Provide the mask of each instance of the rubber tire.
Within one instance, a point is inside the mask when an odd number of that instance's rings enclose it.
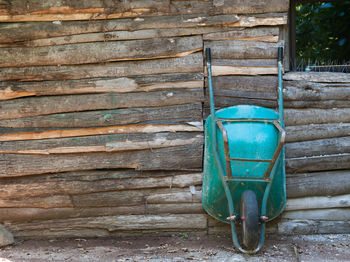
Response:
[[[242,223],[242,236],[243,244],[247,250],[253,250],[257,247],[258,243],[258,238],[259,234],[258,230],[259,228],[258,205],[255,193],[251,190],[247,190],[242,193],[241,199],[241,217],[243,218]]]

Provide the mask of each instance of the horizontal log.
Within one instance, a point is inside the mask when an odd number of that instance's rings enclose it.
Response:
[[[246,67],[270,67],[278,65],[276,59],[212,59],[212,66],[227,66]]]
[[[249,105],[253,105],[266,107],[271,108],[275,108],[277,104],[276,101],[263,99],[259,99],[241,98],[228,97],[220,96],[216,96],[215,99],[215,106],[218,107],[222,108],[237,105],[245,105],[243,104]],[[204,104],[206,108],[209,108],[209,104],[206,100],[206,103]]]
[[[194,194],[191,192],[183,192],[173,193],[153,194],[151,195],[146,197],[145,200],[147,204],[166,204],[187,203],[201,203],[201,196],[200,191]]]
[[[227,14],[236,13],[259,13],[280,12],[284,12],[288,11],[289,7],[289,1],[285,0],[280,1],[276,0],[269,1],[268,4],[261,2],[257,2],[253,0],[247,0],[243,1],[237,0],[213,0],[213,5],[218,8],[224,13],[229,13]]]
[[[330,109],[332,110],[326,109],[285,109],[284,114],[285,122],[287,126],[291,126],[311,124],[318,124],[341,123],[350,123],[350,108],[340,108],[342,109],[336,108],[338,109]]]
[[[206,34],[203,35],[203,40],[237,40],[252,41],[273,42],[277,42],[278,40],[279,32],[279,28],[277,27],[256,27],[252,28],[241,28],[232,30],[225,32],[217,32]]]
[[[287,108],[320,108],[324,109],[343,108],[350,108],[350,101],[348,100],[323,100],[321,101],[288,101],[284,102],[284,107]]]
[[[324,72],[291,72],[284,74],[283,79],[289,81],[306,81],[310,82],[327,83],[350,83],[350,77],[348,74],[344,73]]]
[[[272,100],[276,100],[277,98],[276,94],[272,93],[262,92],[254,92],[246,91],[232,90],[218,89],[214,89],[214,96],[219,98],[220,97],[242,98],[251,99],[259,99]],[[206,93],[206,96],[208,96],[208,90]]]
[[[310,141],[310,140],[325,139],[329,138],[349,136],[350,134],[350,123],[333,123],[331,124],[314,124],[295,126],[287,126],[286,129],[287,134],[286,138],[287,142]]]
[[[32,181],[16,182],[12,180],[12,183],[6,184],[6,188],[1,188],[0,193],[0,198],[16,198],[16,199],[40,196],[61,195],[72,195],[87,194],[91,193],[115,191],[159,188],[163,187],[168,188],[185,188],[191,186],[200,185],[202,182],[202,173],[193,173],[191,174],[181,174],[169,176],[157,177],[138,177],[114,179],[108,178],[97,180],[74,180],[74,176],[70,179],[56,179],[51,182],[49,178],[47,181]],[[150,200],[146,197],[146,202],[152,204],[185,203],[200,202],[200,196],[192,196],[188,188],[186,192],[166,193],[170,199],[167,202],[159,200],[163,195],[159,196],[159,194],[150,196]],[[180,199],[174,201],[177,197]]]
[[[6,227],[11,231],[42,230],[49,229],[53,231],[63,229],[69,230],[72,229],[92,229],[96,228],[103,229],[108,231],[125,230],[169,229],[177,229],[181,230],[186,229],[190,230],[197,229],[205,229],[207,224],[207,219],[205,214],[175,214],[169,215],[131,215],[109,216],[104,216],[92,218],[83,218],[61,219],[27,223],[5,223]]]
[[[124,37],[132,37],[132,39],[139,37],[150,36],[154,32],[160,30],[161,34],[167,34],[165,30],[175,34],[186,34],[191,30],[195,34],[202,34],[202,33],[226,31],[236,27],[252,27],[268,25],[277,25],[286,24],[287,20],[286,14],[282,14],[266,16],[258,15],[253,16],[219,15],[208,14],[208,9],[203,9],[201,13],[195,14],[181,14],[181,15],[145,17],[134,19],[127,18],[121,19],[86,21],[76,21],[42,22],[8,23],[4,23],[0,24],[0,43],[13,43],[19,46],[33,45],[42,43],[50,44],[54,41],[56,44],[71,43],[75,43],[81,41],[89,42],[99,40],[102,35],[105,42],[117,36]],[[242,30],[249,34],[253,34],[248,30]],[[183,10],[189,11],[188,6]],[[253,32],[262,31],[253,29]],[[192,5],[190,3],[186,6]]]
[[[350,192],[350,170],[340,171],[317,172],[298,174],[291,175],[287,176],[287,198],[294,198],[312,196],[325,196],[344,195]]]
[[[301,81],[284,81],[284,91],[283,89],[284,100],[289,101],[289,100],[312,101],[335,100],[346,100],[350,99],[350,83],[337,84],[321,83]]]
[[[230,90],[237,91],[251,92],[272,93],[276,93],[277,89],[277,76],[219,76],[217,77],[213,77],[213,85],[214,89]]]
[[[63,80],[73,79],[94,78],[106,77],[111,78],[132,76],[139,75],[158,74],[203,72],[203,58],[201,53],[197,53],[183,57],[155,60],[116,62],[104,64],[95,64],[75,66],[40,66],[17,68],[0,68],[0,81],[16,80],[23,81]]]
[[[253,67],[245,66],[247,67],[229,66],[212,66],[212,75],[215,76],[236,75],[254,75],[252,76],[259,75],[276,75],[277,73],[277,67]]]
[[[38,132],[9,133],[7,133],[0,135],[0,141],[4,142],[7,141],[33,140],[46,139],[64,138],[68,137],[91,136],[98,135],[119,134],[142,133],[149,133],[172,132],[199,132],[203,131],[202,122],[193,123],[182,125],[166,125],[168,124],[160,125],[154,124],[142,125],[138,125],[116,126],[96,128],[76,129],[51,130]]]
[[[342,153],[344,154],[323,155],[319,156],[305,157],[290,158],[286,159],[286,169],[288,173],[296,172],[296,173],[300,172],[304,172],[325,171],[331,170],[350,169],[350,153]]]
[[[203,143],[196,144],[148,150],[127,151],[121,152],[101,153],[71,154],[68,156],[64,154],[52,155],[32,155],[10,154],[1,154],[0,170],[0,177],[9,177],[58,172],[100,169],[127,168],[134,168],[138,170],[197,170],[202,168],[202,157]]]
[[[61,95],[84,94],[117,93],[139,92],[143,92],[190,88],[203,88],[203,74],[199,73],[182,73],[178,74],[167,74],[153,75],[130,77],[126,77],[110,79],[92,79],[56,81],[30,82],[0,82],[0,100],[6,100],[23,97],[34,96]]]
[[[175,204],[153,204],[129,206],[109,207],[72,208],[52,208],[48,209],[42,208],[0,208],[0,222],[26,222],[59,219],[79,218],[90,217],[124,215],[167,214],[200,214],[204,212],[203,208],[201,203],[177,203]]]
[[[202,40],[200,36],[193,36],[191,37],[159,38],[140,40],[90,43],[84,43],[69,45],[64,45],[47,47],[47,46],[32,48],[24,48],[20,47],[14,48],[5,47],[0,49],[0,55],[3,59],[0,62],[0,67],[18,67],[27,66],[50,65],[61,65],[101,63],[116,61],[137,60],[161,58],[182,57],[202,50]],[[158,45],[158,49],[153,47]]]
[[[333,138],[325,139],[321,139],[310,141],[299,142],[289,143],[286,146],[286,158],[308,157],[317,156],[329,155],[342,154],[350,152],[350,135],[345,137]]]
[[[157,14],[159,12],[169,12],[169,1],[164,1],[154,0],[145,2],[143,1],[133,1],[117,3],[117,4],[110,0],[104,1],[97,0],[77,1],[68,5],[63,1],[56,1],[48,0],[44,4],[39,1],[23,6],[23,4],[20,0],[16,0],[2,6],[1,5],[0,14],[0,21],[3,22],[26,21],[44,21],[67,20],[85,20],[106,19],[128,17],[134,17]]]
[[[4,101],[0,101],[0,106],[3,110],[0,120],[54,114],[60,113],[99,110],[125,108],[129,108],[137,106],[138,108],[147,107],[156,107],[194,103],[203,101],[203,93],[201,89],[184,89],[180,90],[159,91],[151,92],[127,93],[90,94],[88,95],[71,95],[47,97],[23,98],[19,100]]]
[[[341,221],[309,220],[301,219],[299,220],[283,221],[278,224],[278,233],[286,235],[287,234],[291,235],[298,234],[343,234],[350,233],[350,221],[344,220],[346,221]]]
[[[234,40],[223,40],[219,41],[204,41],[204,48],[212,48],[212,55],[213,59],[266,59],[277,58],[277,50],[278,44],[276,43],[257,42]]]
[[[19,128],[47,127],[64,128],[96,127],[100,126],[104,127],[109,126],[130,124],[143,123],[150,121],[161,124],[161,120],[167,120],[168,125],[173,123],[169,120],[176,120],[178,119],[183,122],[198,121],[201,117],[201,103],[197,103],[193,104],[189,104],[163,107],[137,108],[120,109],[96,111],[78,112],[56,114],[41,116],[26,117],[22,118],[5,120],[0,120],[0,127]]]
[[[350,196],[348,193],[347,195],[333,196],[326,196],[310,197],[298,198],[288,199],[286,207],[286,211],[302,210],[317,209],[341,208],[346,208],[350,206]]]
[[[282,218],[287,219],[302,220],[306,219],[307,220],[321,220],[325,221],[329,220],[334,221],[343,221],[350,220],[350,208],[334,208],[330,209],[323,209],[301,210],[284,212],[282,215]]]
[[[97,192],[86,194],[69,195],[37,196],[17,198],[0,199],[0,208],[40,208],[44,209],[55,208],[93,208],[110,207],[133,206],[145,205],[145,197],[154,194],[175,193],[188,192],[189,188],[152,188],[144,189],[115,191],[101,192]]]

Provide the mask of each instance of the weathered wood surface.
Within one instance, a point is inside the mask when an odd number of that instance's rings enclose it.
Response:
[[[6,183],[6,188],[1,188],[0,193],[0,197],[3,199],[10,199],[15,197],[16,199],[42,196],[61,195],[72,195],[117,191],[142,189],[161,188],[186,188],[190,186],[201,185],[202,179],[202,173],[193,173],[181,174],[158,177],[119,178],[121,179],[109,178],[102,178],[98,180],[81,180],[72,178],[70,179],[51,179],[47,176],[45,181],[31,181]],[[183,192],[171,192],[164,194],[154,194],[148,198],[146,196],[145,201],[150,204],[164,204],[185,203],[200,202],[200,194],[194,196],[188,189]],[[166,201],[162,200],[166,197],[170,197]],[[127,201],[124,205],[129,205]],[[178,196],[178,201],[175,200]]]
[[[96,111],[76,112],[38,116],[20,118],[16,119],[0,120],[0,127],[19,128],[47,127],[64,128],[97,127],[142,123],[151,122],[161,124],[161,120],[167,120],[167,123],[172,124],[172,122],[180,122],[184,123],[194,121],[200,121],[201,117],[201,103],[195,103],[193,104],[178,105],[161,107],[139,108],[134,108],[120,109]]]
[[[350,123],[350,108],[334,108],[332,109],[285,109],[284,114],[285,122],[287,126],[291,126],[311,124],[318,124],[341,123]]]
[[[339,171],[317,172],[297,174],[287,176],[287,198],[294,198],[312,196],[325,196],[344,195],[350,192],[350,170]]]
[[[51,130],[31,132],[11,133],[4,131],[4,134],[0,134],[0,141],[4,142],[7,141],[35,140],[46,139],[53,139],[71,137],[87,136],[102,135],[119,134],[140,133],[150,133],[173,132],[203,132],[203,127],[201,122],[193,122],[188,124],[179,125],[173,124],[157,124],[135,125],[116,126],[95,128],[75,129]]]
[[[284,212],[281,217],[285,219],[302,220],[304,219],[309,220],[319,220],[328,221],[326,220],[335,221],[345,221],[350,220],[350,208],[333,208],[329,209],[323,209],[301,210]]]
[[[312,101],[303,100],[305,101],[288,101],[284,102],[284,107],[287,108],[320,108],[324,109],[343,108],[350,108],[350,101],[348,100],[328,100],[316,101],[310,100]]]
[[[347,195],[333,196],[310,197],[298,198],[288,199],[286,207],[286,211],[299,210],[319,209],[340,208],[346,208],[350,207],[350,196],[348,193]]]
[[[215,76],[236,75],[254,75],[252,76],[259,75],[272,75],[277,74],[277,68],[275,67],[253,67],[245,66],[247,67],[227,66],[212,66],[212,75]]]
[[[350,136],[350,123],[333,123],[331,124],[314,124],[294,126],[287,126],[286,129],[287,134],[286,138],[287,142],[309,141],[312,140],[332,138]]]
[[[203,92],[199,89],[184,89],[182,90],[176,90],[132,93],[113,93],[103,94],[71,95],[48,97],[25,98],[18,100],[4,101],[0,101],[0,106],[3,110],[0,120],[34,116],[55,114],[60,113],[99,110],[126,108],[132,108],[136,106],[139,108],[146,107],[158,107],[174,105],[188,104],[203,101]]]
[[[308,172],[323,171],[335,170],[346,169],[350,169],[350,153],[344,153],[340,154],[334,154],[317,156],[307,157],[302,157],[290,158],[286,159],[286,168],[287,172],[292,173]]]
[[[145,17],[136,19],[120,19],[88,21],[73,21],[43,22],[7,23],[0,24],[0,42],[3,46],[14,44],[14,46],[34,46],[85,42],[104,41],[109,41],[119,36],[116,40],[137,39],[146,37],[150,37],[158,31],[158,37],[169,35],[185,35],[192,31],[191,35],[232,30],[236,27],[245,34],[251,35],[255,32],[265,32],[256,34],[275,35],[275,29],[259,29],[245,30],[241,27],[252,27],[268,25],[269,26],[286,24],[287,18],[286,14],[281,14],[269,17],[260,15],[252,16],[220,15],[208,15],[206,10],[200,14],[189,15]],[[228,35],[234,34],[233,32]]]
[[[201,143],[203,140],[203,134],[190,133],[173,133],[139,134],[100,135],[96,136],[91,136],[68,138],[23,141],[9,142],[3,142],[0,151],[3,154],[37,154],[41,155],[56,154],[86,153],[93,152],[115,152],[136,150],[153,149],[158,148],[179,146],[194,143]]]
[[[27,223],[5,223],[6,227],[15,232],[22,231],[41,230],[45,230],[49,229],[53,231],[65,229],[65,230],[78,229],[92,229],[97,228],[109,231],[115,231],[119,230],[123,231],[134,230],[145,230],[150,229],[154,230],[175,229],[182,230],[205,229],[207,225],[207,219],[205,214],[171,214],[166,215],[131,215],[109,216],[105,216],[90,218],[55,219],[55,220],[42,221]]]
[[[84,170],[123,168],[134,168],[138,170],[197,170],[202,168],[202,150],[203,144],[201,143],[188,145],[147,150],[128,151],[122,152],[100,153],[76,154],[71,154],[68,156],[64,154],[54,155],[34,155],[12,154],[1,154],[0,173],[0,177],[11,177],[27,175],[60,172]]]
[[[203,72],[203,60],[201,52],[183,57],[164,59],[138,61],[118,62],[103,64],[97,64],[74,66],[40,66],[17,68],[0,68],[0,81],[16,80],[23,81],[63,80],[72,79],[94,78],[105,77],[111,78],[116,77],[123,77],[139,75],[158,74],[181,73],[186,73]]]
[[[141,17],[158,15],[177,14],[203,14],[207,13],[216,14],[244,14],[277,13],[286,12],[289,6],[288,1],[284,0],[283,1],[275,0],[270,4],[244,1],[231,0],[221,1],[170,1],[147,1],[147,4],[142,1],[134,1],[122,2],[116,5],[113,1],[76,1],[68,5],[64,2],[60,1],[46,1],[45,4],[35,2],[29,5],[23,6],[22,1],[16,0],[1,6],[0,13],[0,21],[5,22],[30,21],[85,20],[93,20],[110,19],[130,17]]]
[[[254,105],[266,107],[271,108],[275,108],[277,104],[276,101],[263,99],[259,99],[241,98],[230,97],[220,96],[215,96],[215,106],[218,107],[227,107],[237,105],[247,104],[248,105]],[[206,108],[209,108],[209,101],[205,103]]]
[[[154,0],[145,2],[138,0],[116,3],[110,0],[104,1],[97,0],[79,1],[75,1],[68,4],[63,1],[55,1],[51,0],[45,1],[45,4],[40,1],[36,1],[23,5],[22,0],[16,0],[2,4],[0,11],[0,21],[3,22],[28,21],[44,21],[67,20],[85,20],[106,19],[128,17],[134,17],[152,15],[156,15],[163,12],[169,12],[169,7],[170,1],[164,1]]]
[[[205,34],[203,36],[203,40],[239,40],[250,41],[273,42],[277,42],[278,40],[279,32],[279,28],[277,27],[256,27],[252,28],[243,28],[235,29],[225,32],[217,32]]]
[[[329,83],[320,83],[301,81],[284,81],[284,91],[283,89],[284,100],[288,101],[291,100],[298,100],[302,101],[307,100],[315,101],[330,100],[346,100],[350,99],[350,83],[335,84]]]
[[[318,156],[331,155],[349,153],[350,151],[350,135],[345,137],[333,138],[325,139],[321,139],[310,141],[287,143],[286,148],[286,158],[307,157]]]
[[[327,83],[350,83],[350,76],[346,73],[321,72],[290,72],[285,74],[284,73],[283,79],[289,81],[306,81],[310,82]]]
[[[213,77],[213,85],[214,89],[220,89],[237,91],[250,92],[255,93],[253,92],[268,93],[276,93],[277,89],[277,76],[221,76],[219,77]],[[206,82],[206,87],[208,86]]]
[[[124,77],[109,79],[88,79],[76,80],[54,81],[32,82],[0,82],[0,100],[6,100],[23,97],[34,96],[81,94],[117,93],[140,92],[144,92],[176,89],[199,88],[203,88],[203,73],[181,73],[177,74],[166,74],[139,76]]]
[[[194,36],[190,37],[158,38],[141,40],[123,41],[107,42],[85,43],[69,45],[52,46],[48,47],[24,48],[20,47],[14,48],[0,48],[0,55],[2,59],[0,62],[0,67],[18,67],[27,66],[50,65],[62,65],[79,64],[100,63],[116,61],[137,60],[176,57],[182,57],[202,50],[202,40],[200,36]]]
[[[266,59],[277,58],[277,49],[278,45],[277,43],[257,42],[250,41],[230,40],[222,40],[218,41],[204,41],[204,48],[212,48],[212,58],[215,59]]]
[[[0,222],[25,222],[43,220],[62,219],[104,216],[127,215],[163,214],[203,214],[204,212],[201,202],[197,203],[187,203],[165,204],[153,204],[129,206],[107,207],[74,208],[22,208],[0,208]]]
[[[296,234],[342,234],[350,232],[350,221],[344,220],[346,221],[337,221],[313,220],[300,219],[296,220],[286,221],[281,221],[278,225],[278,234],[287,234],[291,235]]]

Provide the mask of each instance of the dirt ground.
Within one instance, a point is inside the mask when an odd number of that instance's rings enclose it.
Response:
[[[11,246],[3,247],[0,251],[0,262],[14,262],[27,261],[31,262],[52,261],[111,261],[115,262],[132,261],[226,261],[323,261],[350,261],[350,235],[339,235],[279,236],[269,235],[261,251],[257,254],[253,256],[242,254],[233,249],[230,237],[206,237],[190,236],[185,233],[167,237],[135,237],[108,239],[81,239],[38,241],[20,241]]]

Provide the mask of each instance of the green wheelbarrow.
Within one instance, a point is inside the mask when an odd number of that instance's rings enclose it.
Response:
[[[265,223],[280,215],[285,208],[286,200],[285,171],[285,159],[284,146],[285,136],[283,115],[282,69],[283,47],[278,47],[278,112],[267,108],[249,105],[237,105],[215,111],[211,64],[211,53],[209,48],[206,49],[210,104],[210,116],[206,119],[205,128],[205,143],[202,200],[203,206],[207,213],[217,220],[231,225],[233,243],[237,249],[244,253],[255,253],[260,250],[265,238]],[[237,230],[238,225],[242,227],[242,240],[238,241]]]

